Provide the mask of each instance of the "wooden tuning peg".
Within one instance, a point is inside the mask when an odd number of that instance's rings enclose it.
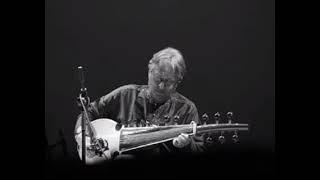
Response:
[[[205,113],[202,115],[203,125],[206,125],[209,118],[209,116]]]

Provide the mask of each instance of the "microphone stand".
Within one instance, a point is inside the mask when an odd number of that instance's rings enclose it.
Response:
[[[84,79],[84,75],[82,66],[79,66],[78,68],[81,87],[78,101],[79,100],[81,104],[81,108],[82,114],[81,121],[82,139],[82,160],[85,165],[86,163],[86,131],[87,127],[86,126],[86,122],[89,122],[89,120],[87,112],[87,108],[90,102],[89,101],[87,90],[84,85],[85,80]],[[92,138],[89,139],[92,140]],[[91,135],[90,132],[89,134]]]
[[[90,138],[90,150],[92,150],[97,154],[101,156],[103,155],[103,151],[107,149],[107,143],[101,139],[96,139],[97,133],[95,129],[92,125],[89,119],[88,112],[88,107],[90,103],[90,99],[88,96],[87,90],[84,85],[84,81],[85,82],[83,69],[80,65],[78,68],[81,87],[80,92],[78,99],[79,102],[80,100],[82,115],[81,120],[82,140],[82,152],[81,157],[84,164],[86,165],[86,153],[87,149],[86,142],[86,130],[88,130],[88,134]]]

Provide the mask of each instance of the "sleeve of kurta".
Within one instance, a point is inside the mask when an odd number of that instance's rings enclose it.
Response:
[[[89,119],[89,121],[104,117],[116,120],[115,118],[120,105],[120,90],[119,88],[115,90],[106,95],[96,99],[96,100],[90,103],[87,110]],[[80,129],[83,112],[82,112],[78,115],[75,127],[75,134],[82,133],[78,131]]]
[[[194,136],[190,136],[191,141],[190,145],[189,145],[184,148],[181,149],[184,151],[189,151],[197,153],[198,152],[204,152],[206,149],[204,141],[204,136],[202,135],[192,135]],[[192,104],[186,113],[183,124],[189,124],[193,121],[198,124],[200,124],[201,123],[199,118],[198,111],[195,105],[193,104]]]

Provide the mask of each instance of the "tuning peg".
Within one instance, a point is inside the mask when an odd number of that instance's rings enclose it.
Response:
[[[179,115],[175,115],[174,118],[174,123],[177,125],[180,118],[180,116]]]
[[[233,112],[228,112],[227,115],[227,119],[229,124],[233,123],[232,122],[233,114]]]
[[[202,116],[203,124],[205,125],[206,124],[209,117],[208,116],[205,112]]]
[[[170,119],[169,115],[165,115],[164,118],[165,123],[167,123],[171,120]]]
[[[221,131],[220,133],[220,137],[219,135],[218,139],[221,144],[225,143],[224,131]]]
[[[140,120],[140,127],[145,127],[146,125],[146,124],[145,120],[141,119]]]
[[[121,123],[117,123],[115,127],[116,131],[120,130],[123,126],[124,127],[125,126]]]
[[[132,122],[131,125],[131,127],[138,127],[138,123],[136,122]]]
[[[233,136],[232,137],[234,143],[238,143],[239,142],[239,138],[237,134],[237,131],[235,131]]]
[[[207,142],[212,143],[213,141],[213,139],[211,135],[208,135],[208,137],[206,139]]]
[[[239,138],[238,135],[234,134],[232,137],[234,143],[238,143],[239,142]]]
[[[218,112],[214,114],[215,123],[218,124],[221,117],[220,113]]]
[[[225,143],[225,137],[222,135],[220,135],[218,139],[221,144]]]
[[[132,119],[132,122],[128,124],[130,124],[130,127],[138,127],[138,120],[136,119]]]

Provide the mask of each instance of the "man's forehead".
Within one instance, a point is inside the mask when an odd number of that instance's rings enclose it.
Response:
[[[160,71],[168,73],[174,73],[174,69],[171,63],[165,60],[161,60],[163,61],[160,61],[157,67],[159,68],[156,68]]]
[[[158,65],[153,68],[153,72],[154,72],[158,75],[166,76],[170,76],[175,77],[174,69],[173,68],[170,63],[168,64],[161,64],[159,63]]]

